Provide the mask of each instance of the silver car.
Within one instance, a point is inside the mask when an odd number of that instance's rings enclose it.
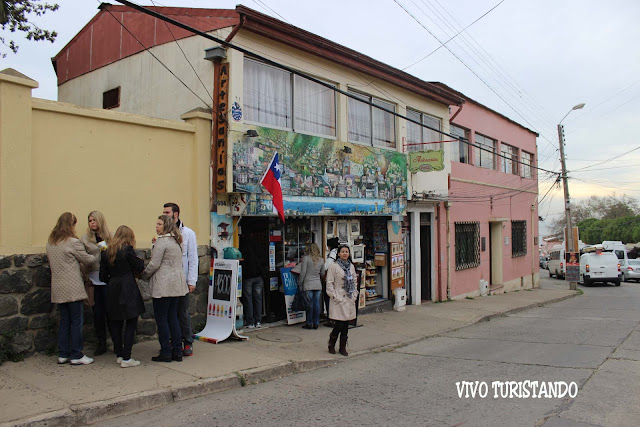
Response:
[[[620,260],[620,268],[622,276],[622,281],[630,281],[634,280],[640,283],[640,259],[632,259],[630,260]]]

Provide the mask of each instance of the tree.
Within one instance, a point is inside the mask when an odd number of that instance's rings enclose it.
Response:
[[[36,41],[47,40],[53,43],[57,36],[57,32],[44,29],[39,27],[30,20],[30,15],[42,16],[48,11],[55,11],[59,8],[59,4],[40,3],[40,0],[0,0],[0,23],[3,33],[7,31],[11,33],[18,31],[26,33],[26,39]],[[19,46],[14,40],[5,38],[4,33],[0,37],[0,42],[14,53],[17,53]],[[0,52],[0,57],[4,58],[8,55],[4,52]]]

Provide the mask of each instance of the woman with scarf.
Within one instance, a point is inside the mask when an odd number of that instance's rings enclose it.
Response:
[[[340,344],[339,353],[344,356],[349,356],[346,347],[347,343],[348,325],[349,321],[355,319],[356,315],[355,303],[358,297],[357,282],[356,271],[351,261],[350,250],[347,245],[341,245],[338,249],[338,258],[328,269],[326,277],[326,292],[331,300],[329,307],[329,318],[334,321],[334,327],[330,335],[328,347],[329,353],[335,354],[335,344],[340,336]]]

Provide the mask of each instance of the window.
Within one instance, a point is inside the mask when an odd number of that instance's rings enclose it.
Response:
[[[375,108],[356,99],[348,98],[348,137],[349,141],[363,143],[381,147],[392,148],[396,148],[395,123],[395,119],[394,115],[385,111]],[[356,96],[364,101],[372,102],[373,104],[395,112],[395,106],[389,103],[373,97],[349,91],[349,93]]]
[[[118,87],[107,91],[103,93],[103,109],[111,109],[116,108],[120,106],[120,87]]]
[[[442,139],[440,133],[407,120],[407,144],[418,144],[416,145],[408,145],[408,151],[437,150],[441,148],[441,143],[439,143]],[[437,130],[441,130],[441,119],[437,117],[433,116],[413,110],[407,108],[407,117]]]
[[[522,150],[522,155],[521,176],[525,178],[533,178],[532,170],[533,160],[533,155],[530,153],[523,151]]]
[[[480,263],[480,226],[479,222],[455,222],[455,254],[456,270],[460,270],[478,266]]]
[[[504,143],[501,143],[501,162],[502,166],[501,170],[506,173],[518,175],[518,150],[517,148]]]
[[[461,163],[469,163],[469,159],[468,150],[469,146],[468,143],[468,130],[462,128],[454,125],[450,125],[450,133],[453,135],[458,136],[465,139],[467,142],[457,141],[452,143],[452,160],[457,161]]]
[[[475,144],[474,149],[475,165],[484,168],[491,169],[495,169],[495,156],[496,144],[495,140],[489,138],[476,133],[475,136]]]
[[[245,115],[246,121],[309,134],[315,134],[323,136],[336,136],[336,111],[335,92],[319,84],[285,71],[248,59],[244,60],[244,76],[243,91]]]
[[[518,257],[523,256],[527,254],[526,221],[512,221],[511,224],[512,253],[512,257]]]

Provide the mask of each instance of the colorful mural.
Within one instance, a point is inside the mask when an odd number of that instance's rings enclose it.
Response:
[[[283,170],[281,180],[286,215],[379,215],[404,214],[406,206],[407,184],[407,171],[406,156],[399,152],[346,143],[335,140],[261,127],[254,127],[258,137],[246,137],[246,130],[230,132],[229,138],[233,143],[233,192],[248,195],[234,198],[241,206],[231,212],[243,211],[247,215],[272,214],[271,196],[261,188],[259,182],[274,152],[278,152]]]

